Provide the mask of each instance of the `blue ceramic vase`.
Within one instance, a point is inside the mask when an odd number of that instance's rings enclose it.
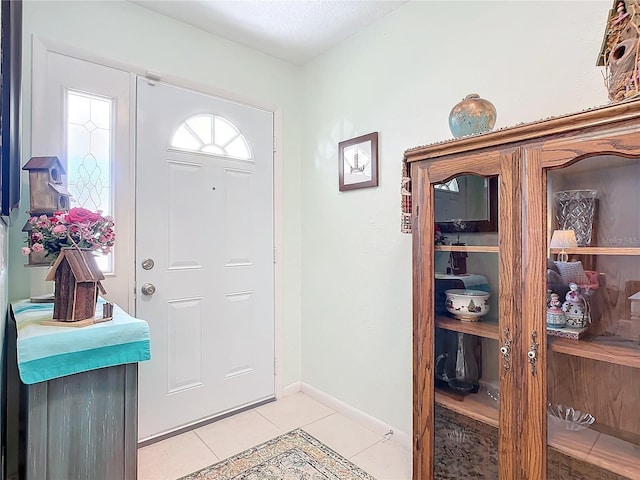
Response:
[[[496,110],[493,104],[487,100],[483,99],[477,94],[469,94],[460,102],[454,106],[449,115],[449,126],[452,133],[456,138],[490,131],[494,127],[496,120]]]

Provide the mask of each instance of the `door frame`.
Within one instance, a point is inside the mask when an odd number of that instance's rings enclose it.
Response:
[[[283,113],[280,107],[240,95],[183,77],[168,74],[159,75],[163,82],[272,112],[274,120],[273,192],[274,234],[274,329],[275,377],[274,382],[276,399],[282,398],[284,387],[283,382],[284,322],[283,317],[284,307],[283,303],[284,275],[282,258],[284,250],[283,166],[283,154],[281,144],[278,140],[283,138]],[[32,35],[31,55],[31,108],[29,114],[31,118],[30,140],[31,144],[31,155],[48,155],[43,138],[33,134],[34,131],[43,131],[42,118],[32,115],[32,111],[45,108],[46,103],[45,94],[46,86],[43,81],[45,77],[47,52],[52,52],[128,72],[130,76],[130,139],[130,159],[129,172],[132,179],[130,197],[135,204],[136,183],[135,168],[137,159],[135,155],[137,135],[136,129],[137,99],[135,86],[137,76],[158,75],[140,66],[105,57],[65,43]],[[127,247],[131,258],[129,276],[130,280],[128,288],[135,289],[135,207],[129,221],[131,243]],[[130,312],[135,312],[135,295],[131,295],[130,304],[126,306]]]

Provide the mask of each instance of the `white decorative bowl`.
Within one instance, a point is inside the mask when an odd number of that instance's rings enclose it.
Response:
[[[582,412],[574,409],[573,407],[568,407],[561,404],[557,404],[555,405],[549,404],[547,409],[549,418],[555,423],[570,431],[579,431],[587,428],[595,422],[595,418],[591,414]]]
[[[449,312],[457,318],[463,321],[477,321],[482,316],[487,314],[489,310],[489,301],[490,293],[481,290],[459,289],[450,289],[445,291],[446,297],[446,307]]]

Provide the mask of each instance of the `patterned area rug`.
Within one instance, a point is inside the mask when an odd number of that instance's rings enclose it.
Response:
[[[376,479],[359,468],[301,429],[297,429],[227,459],[184,477],[180,480],[323,480],[374,480]]]

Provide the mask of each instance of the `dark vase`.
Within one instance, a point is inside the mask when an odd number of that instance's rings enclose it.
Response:
[[[454,137],[459,137],[481,133],[489,131],[494,127],[496,120],[496,110],[493,104],[487,100],[481,98],[476,94],[469,94],[460,102],[454,106],[449,115],[449,123],[450,129]]]

